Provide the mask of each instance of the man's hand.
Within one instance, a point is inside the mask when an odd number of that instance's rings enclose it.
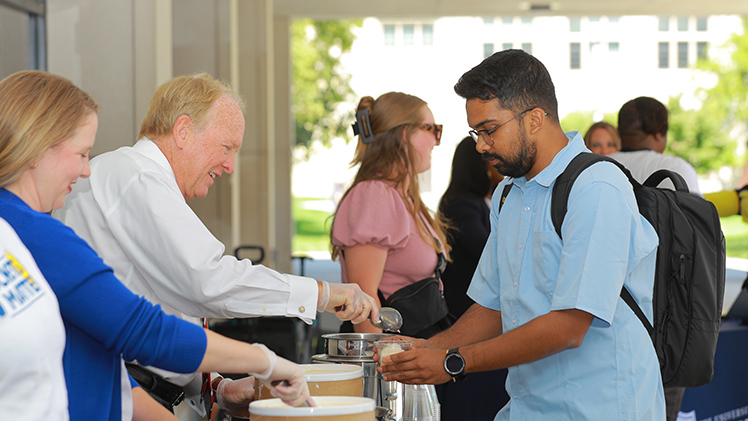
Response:
[[[413,348],[422,348],[424,349],[435,348],[428,340],[424,339],[408,337],[409,336],[394,335],[396,336],[391,336],[387,338],[389,340],[398,341],[409,341],[413,343]],[[379,357],[376,348],[374,350],[375,352],[373,356],[373,361],[379,362]]]
[[[451,380],[451,377],[444,368],[444,360],[446,356],[446,350],[433,348],[412,348],[409,350],[384,357],[382,364],[377,367],[378,372],[383,373],[383,377],[385,381],[396,381],[408,384],[440,384]]]
[[[215,389],[217,402],[221,408],[225,409],[229,415],[244,418],[249,418],[249,413],[248,408],[250,403],[254,400],[255,388],[255,379],[252,375],[241,379],[235,380],[227,378],[222,379]]]

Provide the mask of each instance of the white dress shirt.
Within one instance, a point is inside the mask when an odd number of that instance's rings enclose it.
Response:
[[[260,316],[282,316],[297,317],[309,324],[315,318],[318,292],[317,283],[313,279],[281,273],[261,265],[254,265],[247,259],[239,260],[230,255],[224,255],[225,247],[205,226],[189,206],[182,195],[169,162],[154,142],[142,138],[132,147],[125,147],[100,155],[91,161],[91,176],[76,183],[63,208],[54,212],[53,216],[72,228],[98,252],[106,264],[112,267],[118,279],[134,292],[161,306],[165,312],[199,324],[199,318],[242,318]],[[189,379],[178,380],[184,375],[166,376],[176,384],[185,385]]]
[[[618,152],[608,155],[623,164],[631,173],[636,180],[642,183],[652,174],[657,171],[663,169],[674,171],[683,177],[688,187],[690,192],[699,196],[703,196],[699,190],[697,176],[696,172],[692,165],[680,157],[665,155],[648,149],[634,151]],[[661,183],[659,187],[665,187],[671,189],[675,189],[672,183],[668,178]]]

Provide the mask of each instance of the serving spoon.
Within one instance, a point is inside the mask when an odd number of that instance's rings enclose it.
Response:
[[[383,307],[379,309],[379,320],[377,323],[370,319],[370,323],[375,327],[381,329],[385,332],[399,333],[403,323],[403,317],[397,309],[389,307]]]

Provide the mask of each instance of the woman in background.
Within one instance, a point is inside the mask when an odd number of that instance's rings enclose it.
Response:
[[[450,182],[439,203],[439,214],[449,222],[448,242],[451,247],[451,261],[447,265],[442,278],[444,282],[444,294],[451,314],[458,318],[475,302],[466,294],[490,231],[490,208],[487,199],[503,177],[482,158],[472,137],[466,137],[457,146],[453,157]],[[442,421],[459,421],[463,420],[486,421],[493,420],[495,415],[509,400],[504,385],[507,374],[506,368],[492,371],[472,373],[461,382],[448,382],[438,389]]]
[[[424,338],[429,337],[450,325],[445,303],[441,294],[440,263],[446,259],[448,251],[444,223],[430,214],[420,197],[418,175],[431,167],[431,150],[440,142],[442,126],[435,123],[433,115],[426,103],[418,97],[398,92],[389,92],[375,99],[369,96],[361,98],[357,111],[357,121],[354,132],[360,136],[352,164],[360,166],[352,185],[345,193],[335,214],[331,233],[332,259],[340,258],[342,282],[356,282],[366,294],[378,298],[378,306],[397,292],[421,281],[427,282],[432,294],[424,298],[423,307],[409,308],[417,316],[428,314],[428,323],[416,323],[413,316],[403,314],[402,334]],[[354,326],[345,323],[341,331],[382,332],[369,324],[363,323]]]
[[[606,122],[597,122],[592,125],[585,134],[584,137],[585,145],[594,153],[604,155],[608,155],[620,151],[621,147],[621,139],[617,129],[612,125]]]
[[[139,389],[124,369],[123,359],[178,372],[214,371],[255,373],[279,397],[293,405],[310,400],[302,368],[279,357],[262,345],[255,346],[226,338],[172,316],[167,316],[156,306],[130,292],[87,244],[65,225],[48,215],[53,209],[59,209],[78,177],[89,177],[88,155],[93,146],[98,125],[97,105],[90,96],[62,77],[41,71],[21,71],[0,81],[0,216],[10,224],[33,257],[41,273],[56,296],[66,333],[62,363],[67,390],[69,418],[73,420],[126,420],[154,415],[141,412],[144,406],[132,404],[132,396],[147,397],[144,393],[131,393],[130,386]],[[246,409],[253,395],[254,379],[218,384],[218,401]],[[31,392],[26,398],[25,405],[51,405]],[[273,380],[289,380],[289,385],[271,386]],[[59,349],[61,343],[58,339],[48,350]],[[13,344],[17,339],[4,337],[2,342]],[[56,418],[67,419],[55,406]],[[4,382],[14,382],[19,380],[2,378]]]
[[[492,181],[491,168],[475,148],[475,143],[471,137],[466,137],[457,145],[453,158],[449,185],[440,200],[438,210],[443,219],[449,221],[448,243],[451,247],[451,261],[447,265],[443,275],[445,297],[451,314],[458,318],[475,302],[466,295],[468,288],[490,230],[489,214],[490,210],[487,199],[495,186]]]

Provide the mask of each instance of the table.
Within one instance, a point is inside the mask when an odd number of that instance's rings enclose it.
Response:
[[[736,321],[723,321],[720,332],[715,356],[714,377],[709,384],[699,387],[686,389],[683,400],[680,419],[712,421],[742,421],[748,419],[748,354],[746,350],[748,346],[748,326],[740,324]]]

